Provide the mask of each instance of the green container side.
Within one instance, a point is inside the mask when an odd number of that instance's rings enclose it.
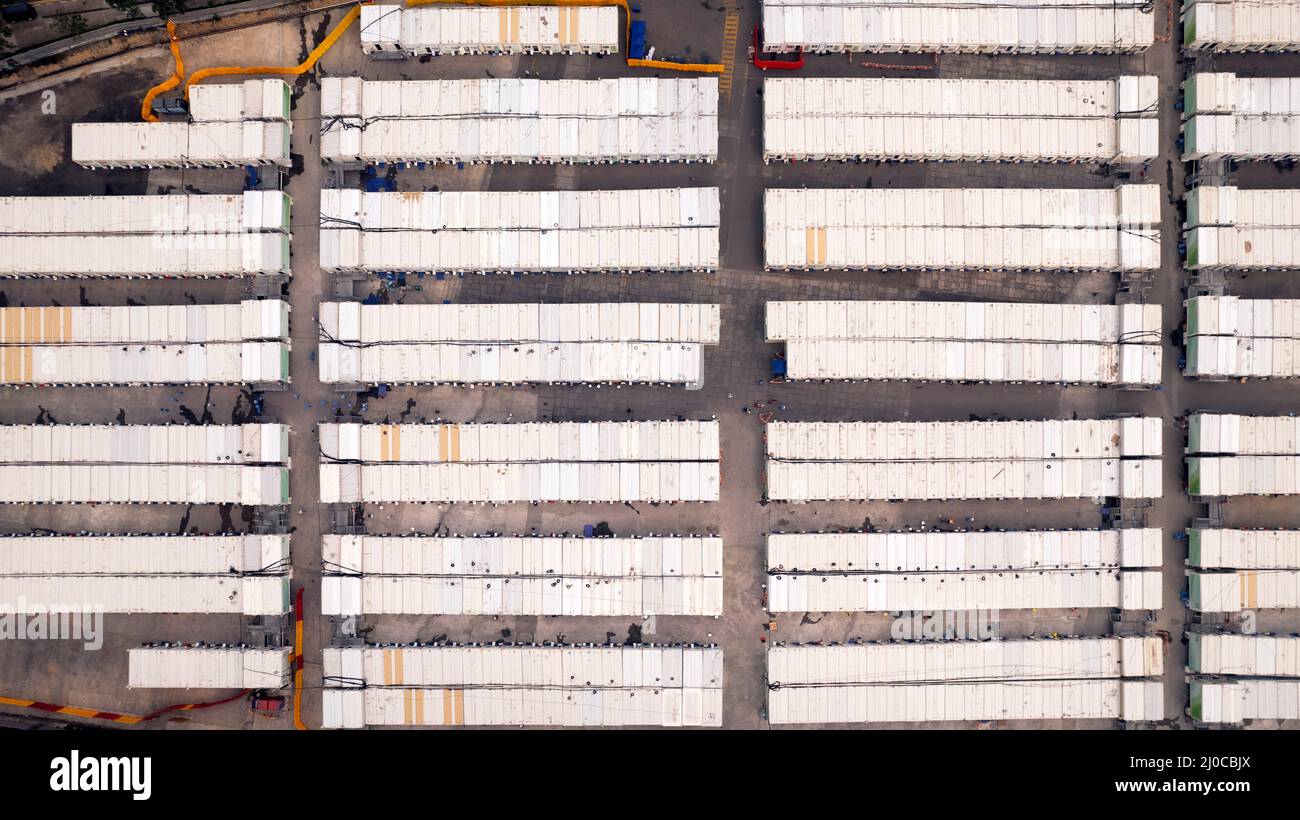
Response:
[[[1201,671],[1202,639],[1202,635],[1196,633],[1188,634],[1188,668],[1196,672]]]
[[[1190,712],[1192,717],[1197,720],[1203,720],[1203,701],[1202,684],[1198,681],[1191,681],[1189,686],[1190,706]]]

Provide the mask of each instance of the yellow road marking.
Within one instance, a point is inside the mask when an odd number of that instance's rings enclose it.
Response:
[[[740,14],[736,11],[728,11],[725,17],[724,30],[724,40],[721,63],[724,67],[723,73],[719,80],[719,92],[724,100],[729,100],[732,92],[732,80],[734,73],[734,63],[737,47]]]

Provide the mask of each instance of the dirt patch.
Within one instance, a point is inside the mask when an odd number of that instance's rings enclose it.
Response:
[[[61,141],[30,145],[25,150],[20,147],[16,157],[18,166],[25,168],[28,172],[41,174],[50,173],[63,162],[64,156],[63,145]]]

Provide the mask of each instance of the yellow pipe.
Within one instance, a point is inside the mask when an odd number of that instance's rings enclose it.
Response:
[[[166,27],[169,37],[169,45],[174,61],[174,70],[172,76],[148,90],[142,102],[141,115],[143,120],[149,122],[156,122],[157,118],[152,111],[152,105],[154,100],[158,95],[179,85],[184,80],[184,66],[179,46],[179,40],[174,22],[169,18],[166,22]]]
[[[626,64],[632,67],[653,68],[691,72],[715,74],[721,74],[725,72],[725,66],[721,64],[685,64],[656,60],[634,59],[628,59]]]
[[[193,73],[185,83],[184,93],[188,100],[189,86],[200,82],[209,77],[216,76],[245,75],[256,75],[263,74],[297,76],[311,70],[319,60],[339,39],[350,26],[360,15],[360,4],[351,8],[336,27],[310,52],[304,63],[291,67],[274,67],[264,66],[242,67],[220,67],[201,69]]]
[[[631,12],[627,0],[407,0],[407,7],[415,7],[432,5],[479,6],[550,6],[567,7],[590,6],[619,6],[625,11],[625,40],[630,40]],[[635,60],[630,58],[625,61],[630,67],[653,68],[678,71],[721,74],[727,69],[723,64],[688,64],[654,60]]]

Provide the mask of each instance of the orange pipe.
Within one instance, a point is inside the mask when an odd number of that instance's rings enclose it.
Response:
[[[301,586],[297,591],[295,602],[295,632],[294,655],[294,694],[293,707],[294,725],[297,730],[307,730],[306,726],[301,719],[301,701],[303,678],[303,590]]]
[[[184,63],[180,52],[179,41],[174,22],[170,18],[165,22],[169,38],[169,45],[174,61],[174,70],[172,76],[148,90],[142,102],[141,112],[142,120],[149,122],[155,122],[159,119],[152,113],[152,105],[157,96],[180,85],[184,78]]]

